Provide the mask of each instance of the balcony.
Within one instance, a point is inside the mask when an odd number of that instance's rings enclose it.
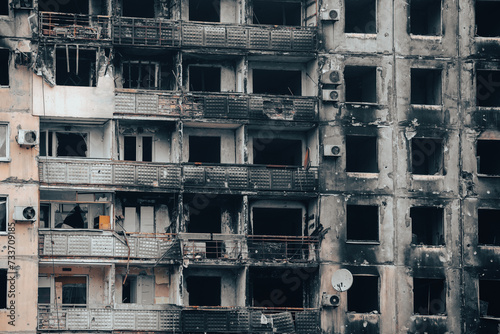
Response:
[[[300,121],[313,122],[317,121],[317,99],[313,97],[277,96],[253,95],[233,93],[190,93],[184,94],[172,92],[164,92],[142,91],[124,89],[118,90],[115,96],[115,114],[182,117],[195,118],[208,118],[242,120],[257,120]]]
[[[49,12],[39,12],[39,18],[40,36],[44,38],[53,39],[86,40],[84,41],[110,41],[110,30],[111,20],[109,16],[76,14]]]
[[[268,260],[277,261],[310,262],[316,260],[319,249],[319,237],[303,236],[272,236],[250,235],[248,238],[248,257],[251,259],[264,261]]]
[[[109,306],[87,308],[38,304],[38,331],[59,331],[63,330],[93,331],[116,330],[204,333],[247,333],[264,332],[310,334],[319,333],[319,311],[315,309],[275,309],[271,310],[252,308],[181,308],[161,309],[155,309],[149,310],[145,307],[139,310],[133,309],[120,309]],[[262,323],[264,318],[269,321]]]
[[[226,234],[198,233],[180,233],[179,238],[182,242],[182,252],[183,258],[196,261],[213,260],[236,260],[242,258],[244,243],[244,235]]]
[[[95,257],[103,258],[102,257],[118,259],[147,260],[152,260],[156,261],[161,258],[166,259],[180,259],[180,249],[179,244],[176,240],[176,235],[172,234],[150,235],[132,234],[128,233],[124,236],[108,231],[85,231],[79,230],[73,231],[39,230],[39,254],[41,258],[66,257],[88,258]]]
[[[247,191],[251,190],[274,191],[292,191],[307,192],[316,190],[318,181],[318,173],[317,168],[306,169],[295,167],[269,167],[258,165],[209,165],[145,163],[90,159],[39,158],[39,177],[42,185],[85,185],[109,188],[132,187],[150,187],[174,190],[187,189],[213,189],[233,191]]]
[[[113,26],[113,41],[115,45],[132,46],[181,47],[219,48],[249,50],[312,52],[316,50],[316,41],[317,29],[313,27],[301,27],[246,25],[216,24],[175,21],[167,21],[158,19],[136,18],[128,18],[122,17],[114,19]]]

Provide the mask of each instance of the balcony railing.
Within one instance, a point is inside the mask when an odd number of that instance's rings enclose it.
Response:
[[[284,309],[230,308],[188,308],[182,309],[148,310],[146,304],[140,309],[119,309],[106,306],[89,308],[48,305],[38,304],[38,330],[43,331],[82,330],[91,331],[116,330],[151,331],[202,333],[247,333],[264,332],[310,334],[319,333],[319,311],[315,309]]]
[[[319,237],[303,236],[276,236],[252,235],[248,237],[248,255],[250,259],[263,260],[272,260],[309,261],[313,261],[317,258],[316,254],[319,249]]]
[[[182,254],[184,259],[199,260],[213,259],[218,260],[234,260],[241,259],[244,251],[244,235],[228,234],[196,233],[180,233],[178,238],[182,240]]]
[[[269,167],[257,165],[210,165],[176,164],[144,163],[116,161],[109,160],[79,159],[40,158],[39,165],[39,176],[41,184],[67,184],[72,185],[79,184],[116,187],[150,187],[174,189],[187,188],[204,188],[224,190],[241,190],[300,191],[314,191],[317,187],[318,172],[316,168],[309,169],[284,167]]]
[[[189,93],[183,94],[172,92],[160,92],[128,90],[123,90],[115,93],[115,114],[151,115],[162,116],[228,119],[273,120],[298,121],[305,121],[312,122],[317,120],[317,99],[313,97],[279,96],[253,95],[233,93]]]
[[[200,23],[176,21],[168,21],[159,19],[133,18],[120,17],[115,19],[113,23],[113,43],[120,45],[170,47],[189,47],[222,48],[252,50],[292,51],[307,52],[315,51],[317,40],[317,31],[316,27],[272,26]]]
[[[75,14],[67,13],[45,12],[39,12],[39,21],[40,33],[42,37],[51,38],[71,39],[80,40],[91,40],[95,41],[100,40],[110,40],[110,30],[111,20],[109,16]]]
[[[180,258],[180,247],[176,240],[176,234],[171,234],[144,235],[138,234],[129,234],[126,238],[122,236],[116,236],[110,233],[105,234],[93,232],[88,232],[80,230],[69,233],[59,232],[55,230],[49,231],[40,230],[39,251],[40,256],[45,257],[72,256],[70,257],[97,257],[141,259],[148,259],[157,260],[161,258]],[[170,250],[172,250],[168,257],[163,256]],[[177,246],[177,250],[173,249]]]

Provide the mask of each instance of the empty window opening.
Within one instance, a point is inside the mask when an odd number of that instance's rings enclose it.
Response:
[[[494,175],[500,175],[500,160],[497,155],[500,150],[500,140],[477,140],[477,169],[479,174]]]
[[[500,210],[496,209],[478,209],[478,243],[484,245],[489,245],[500,246]]]
[[[256,24],[282,25],[297,26],[301,26],[302,9],[301,2],[289,2],[271,1],[265,0],[267,1],[253,1],[253,23]]]
[[[273,235],[296,236],[302,236],[302,209],[278,208],[253,208],[252,212],[253,216],[253,235]]]
[[[500,318],[500,300],[498,297],[500,294],[500,281],[496,280],[479,280],[479,288],[480,310],[480,314],[482,317],[487,316]]]
[[[191,276],[186,278],[187,285],[187,289],[189,296],[189,306],[221,306],[221,277],[199,276]]]
[[[271,138],[259,138],[253,138],[253,164],[278,165],[284,165],[297,166],[302,164],[302,141],[298,140]]]
[[[123,86],[124,88],[145,89],[157,89],[160,87],[159,80],[159,64],[154,62],[129,61],[123,62],[123,77],[124,81]]]
[[[377,137],[365,136],[346,136],[346,172],[357,172],[376,173],[378,172],[377,149]]]
[[[44,277],[40,276],[39,278],[38,276],[38,304],[50,304],[51,302],[51,279],[48,277]]]
[[[96,52],[91,50],[79,50],[75,48],[70,48],[66,49],[56,49],[56,84],[66,86],[95,86],[95,74]]]
[[[58,301],[61,296],[62,298],[62,304],[71,305],[83,305],[87,303],[87,286],[86,277],[78,276],[66,276],[64,277],[55,277],[55,284],[56,294]]]
[[[379,213],[378,206],[356,205],[347,205],[347,240],[354,241],[379,241]]]
[[[367,276],[353,275],[353,283],[351,287],[347,292],[347,304],[349,312],[364,313],[369,313],[373,311],[379,311],[379,280],[378,276]]]
[[[273,70],[253,69],[253,94],[287,95],[300,96],[302,95],[301,71],[297,70]]]
[[[0,86],[9,86],[9,57],[10,53],[8,49],[0,49]]]
[[[414,314],[425,315],[441,315],[446,314],[446,304],[445,283],[444,279],[413,278],[413,283],[414,309]]]
[[[358,66],[346,66],[344,72],[346,102],[356,102],[375,103],[377,102],[376,81],[376,67]]]
[[[221,163],[221,137],[193,136],[189,136],[189,162],[216,163]]]
[[[496,107],[500,106],[500,71],[496,70],[477,70],[476,81],[476,102],[477,106],[492,107]]]
[[[192,21],[217,22],[220,22],[220,10],[221,6],[220,4],[220,0],[189,0],[189,20]]]
[[[377,33],[376,6],[376,0],[349,0],[345,2],[345,33],[354,33],[373,34]]]
[[[151,18],[155,18],[154,4],[154,0],[143,0],[139,2],[136,0],[123,0],[122,15],[126,17],[134,17]]]
[[[441,0],[411,0],[410,5],[410,30],[411,34],[418,35],[438,36],[442,34],[441,21]]]
[[[442,91],[441,70],[437,69],[411,69],[411,104],[428,105],[441,105],[442,101]]]
[[[52,3],[49,1],[39,1],[38,3],[40,11],[49,11],[62,13],[81,14],[89,14],[89,0],[71,0],[67,1],[59,1]]]
[[[443,210],[442,208],[434,207],[414,207],[410,209],[410,215],[412,222],[412,244],[433,245],[444,245],[445,243],[444,237]]]
[[[139,275],[141,276],[127,276],[127,280],[122,284],[122,303],[138,303],[143,305],[150,304],[154,304],[154,276]]]
[[[7,307],[7,290],[8,292],[7,283],[7,269],[0,269],[0,309],[6,309]]]
[[[477,36],[488,37],[496,37],[500,36],[500,25],[498,25],[497,13],[500,12],[500,1],[491,1],[475,0],[475,12],[476,32]]]
[[[86,157],[88,152],[87,139],[87,133],[67,133],[60,132],[56,133],[57,145],[57,157]]]
[[[221,208],[217,206],[207,206],[207,207],[200,209],[193,207],[189,207],[189,220],[187,228],[187,233],[221,233]]]
[[[40,204],[40,210],[39,214],[40,228],[49,228],[51,227],[50,222],[51,222],[50,211],[50,204]]]
[[[136,297],[137,291],[136,293],[137,285],[137,278],[133,276],[128,276],[126,281],[123,283],[122,288],[122,303],[136,303],[137,301]]]
[[[443,145],[441,139],[421,138],[413,138],[411,142],[411,147],[412,157],[411,161],[412,165],[412,173],[422,175],[443,175]]]
[[[129,161],[138,161],[151,162],[153,157],[153,138],[150,136],[124,136],[124,160]]]
[[[9,15],[9,1],[7,0],[4,0],[0,1],[0,15]]]
[[[189,75],[190,91],[221,92],[221,67],[194,66],[189,66]]]
[[[250,282],[254,283],[251,285],[252,306],[259,307],[295,307],[300,308],[304,307],[304,295],[308,290],[309,277],[301,276],[302,280],[290,270],[256,270],[250,272]],[[289,283],[293,281],[293,285]]]
[[[6,232],[7,230],[7,197],[0,197],[0,232]]]

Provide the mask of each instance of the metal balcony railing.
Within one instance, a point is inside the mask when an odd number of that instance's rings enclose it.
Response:
[[[150,331],[203,333],[247,333],[264,332],[310,334],[319,333],[319,310],[299,308],[294,309],[280,308],[269,309],[249,308],[234,308],[208,307],[196,308],[192,307],[183,309],[170,306],[171,309],[149,309],[147,304],[138,309],[120,309],[109,306],[95,307],[83,307],[79,306],[38,304],[38,330],[43,331],[81,330],[92,331],[117,330]]]
[[[319,238],[310,236],[281,236],[249,235],[247,243],[248,247],[248,256],[250,259],[263,260],[280,260],[303,261],[313,261],[317,258],[316,254],[319,249]]]
[[[68,13],[44,12],[39,12],[39,24],[41,36],[47,38],[60,38],[65,39],[88,40],[96,41],[101,40],[110,40],[111,19],[109,16],[93,15],[72,14]]]
[[[67,184],[72,185],[79,184],[114,187],[152,187],[173,189],[190,188],[207,188],[225,190],[313,191],[317,189],[318,173],[317,168],[306,169],[298,167],[269,167],[258,165],[208,165],[145,163],[89,159],[73,159],[45,158],[41,157],[39,161],[39,179],[42,184]]]
[[[158,115],[178,117],[233,119],[301,121],[317,122],[317,99],[312,97],[255,95],[232,93],[190,93],[142,91],[124,89],[118,91],[115,95],[115,114]]]
[[[199,260],[211,259],[222,260],[234,260],[241,259],[243,254],[244,235],[228,234],[196,233],[180,233],[179,237],[182,241],[182,254],[184,259]]]
[[[113,43],[120,45],[175,47],[187,47],[222,48],[252,50],[312,52],[316,50],[317,36],[317,27],[277,26],[221,24],[200,23],[177,21],[168,21],[160,19],[134,18],[120,17],[113,20]]]
[[[138,234],[127,234],[126,238],[122,237],[117,237],[110,233],[106,234],[79,230],[70,232],[70,233],[54,230],[49,231],[45,230],[40,230],[39,251],[39,255],[43,257],[57,257],[61,256],[82,257],[97,257],[143,259],[157,260],[162,257],[169,250],[176,246],[176,234],[152,234],[148,235]],[[177,243],[179,250],[171,254],[176,258],[180,258],[180,248]]]

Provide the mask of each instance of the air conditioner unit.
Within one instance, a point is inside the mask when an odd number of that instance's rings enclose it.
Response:
[[[327,157],[339,157],[341,154],[341,149],[340,145],[324,145],[324,153],[323,155]]]
[[[335,102],[339,101],[340,94],[339,90],[324,89],[323,92],[322,100],[326,102]]]
[[[323,294],[322,297],[322,306],[327,307],[338,307],[340,303],[340,297],[337,295],[331,295]]]
[[[37,211],[35,207],[33,206],[15,206],[14,214],[13,215],[13,219],[17,221],[36,221],[37,219]]]
[[[27,130],[19,129],[18,135],[17,137],[17,141],[19,145],[26,145],[30,146],[37,145],[38,143],[38,132],[34,130]]]
[[[321,20],[326,21],[335,21],[339,20],[340,12],[338,9],[332,9],[330,10],[326,10],[321,12]]]
[[[331,70],[333,71],[329,71],[322,74],[321,79],[321,83],[326,84],[341,84],[342,82],[342,77],[341,72],[336,70]]]

